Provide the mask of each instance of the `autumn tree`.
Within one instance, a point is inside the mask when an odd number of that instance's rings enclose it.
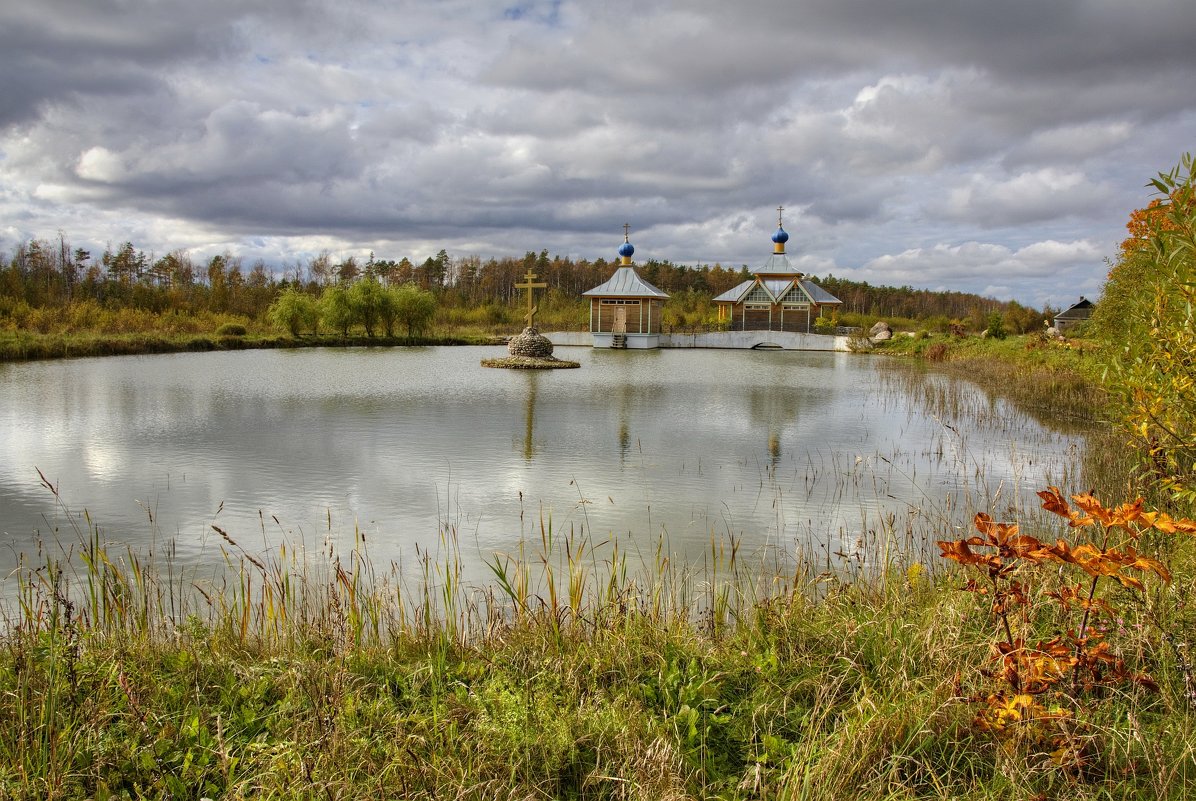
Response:
[[[1174,170],[1161,174],[1149,184],[1162,196],[1132,215],[1127,226],[1130,235],[1123,243],[1116,263],[1111,266],[1105,288],[1093,316],[1094,328],[1108,345],[1110,383],[1122,403],[1122,424],[1139,448],[1146,470],[1174,499],[1189,504],[1196,503],[1196,359],[1196,321],[1193,310],[1196,305],[1196,192],[1191,155],[1185,155]]]

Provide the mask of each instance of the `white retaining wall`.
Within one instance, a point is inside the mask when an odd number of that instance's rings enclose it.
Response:
[[[750,349],[760,345],[775,345],[787,350],[828,351],[848,351],[848,337],[788,332],[746,331],[731,331],[688,334],[660,334],[660,348],[701,348]],[[591,332],[544,332],[554,345],[569,346],[592,346],[593,338]]]

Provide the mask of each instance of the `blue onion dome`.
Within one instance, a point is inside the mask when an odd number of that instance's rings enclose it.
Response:
[[[630,258],[633,254],[635,249],[629,241],[625,241],[618,249],[618,254],[623,257]]]
[[[789,235],[782,227],[778,227],[777,231],[771,237],[772,241],[777,244],[783,244],[788,241]]]

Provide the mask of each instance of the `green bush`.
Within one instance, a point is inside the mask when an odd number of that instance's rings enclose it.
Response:
[[[1110,389],[1120,401],[1120,425],[1137,446],[1145,475],[1179,502],[1196,508],[1196,363],[1191,356],[1196,350],[1196,205],[1196,177],[1191,156],[1186,154],[1175,168],[1150,183],[1160,196],[1146,208],[1131,215],[1130,236],[1122,245],[1120,258],[1112,265],[1104,291],[1090,321],[1091,330],[1104,341]]]
[[[994,339],[1005,339],[1007,335],[1003,316],[1000,312],[994,311],[988,315],[986,322],[986,328],[987,336]]]
[[[313,334],[317,331],[320,318],[320,311],[317,301],[309,295],[293,287],[287,287],[267,310],[267,317],[274,326],[288,330],[292,336],[298,337],[305,330]]]
[[[245,325],[234,323],[226,323],[219,326],[215,333],[219,336],[226,337],[241,337],[247,335],[247,329]]]
[[[356,312],[348,291],[341,286],[331,286],[325,291],[320,303],[320,320],[331,329],[340,332],[342,336],[348,337],[350,328],[358,321]]]

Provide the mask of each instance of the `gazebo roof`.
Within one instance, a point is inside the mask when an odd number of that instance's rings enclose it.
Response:
[[[841,304],[843,302],[812,281],[808,280],[776,279],[768,279],[760,278],[759,282],[774,301],[779,301],[787,294],[789,289],[796,283],[814,303],[821,305]],[[753,278],[743,282],[729,290],[713,298],[713,302],[732,303],[740,303],[757,284],[757,279]]]
[[[815,303],[822,305],[836,304],[840,304],[843,302],[820,286],[809,280],[801,280],[799,283]]]
[[[763,276],[775,276],[773,275],[796,277],[803,275],[802,271],[790,263],[789,259],[785,253],[773,253],[763,265],[751,271],[756,275]]]
[[[632,266],[620,266],[609,280],[599,286],[582,293],[583,296],[598,297],[668,299],[668,294],[641,278]]]
[[[749,279],[722,293],[713,299],[714,302],[722,302],[737,303],[756,283],[755,279]]]

